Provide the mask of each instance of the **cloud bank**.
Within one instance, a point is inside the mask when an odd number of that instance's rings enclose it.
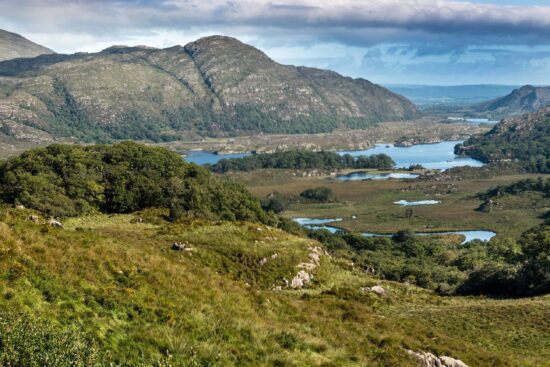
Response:
[[[121,0],[20,0],[0,2],[0,16],[5,22],[23,25],[32,32],[60,32],[91,33],[103,36],[147,29],[189,29],[207,27],[253,29],[261,34],[270,32],[277,40],[276,32],[295,34],[297,38],[315,41],[336,41],[351,45],[370,45],[378,43],[426,39],[431,41],[451,36],[463,36],[457,42],[485,44],[490,43],[521,43],[546,44],[550,42],[550,7],[522,6],[505,6],[441,0],[375,0],[363,1],[341,0],[296,0],[292,1],[262,0],[161,0],[157,1]]]
[[[371,64],[388,69],[392,65],[387,61],[397,54],[388,47],[376,48],[378,46],[391,45],[403,54],[420,58],[447,55],[447,63],[465,63],[459,58],[473,48],[535,47],[534,54],[540,55],[550,44],[550,6],[498,5],[446,0],[182,0],[19,0],[0,2],[0,21],[9,29],[23,33],[52,48],[63,52],[78,51],[93,51],[117,42],[141,43],[161,47],[176,43],[182,44],[202,35],[217,33],[235,36],[268,50],[273,48],[314,47],[321,44],[343,45],[351,49],[361,48]],[[359,66],[366,63],[356,57],[355,63]],[[544,65],[548,64],[538,58],[535,64]],[[315,58],[327,58],[331,55],[315,55]],[[344,55],[333,55],[335,59],[341,60]],[[418,65],[409,59],[410,65]]]

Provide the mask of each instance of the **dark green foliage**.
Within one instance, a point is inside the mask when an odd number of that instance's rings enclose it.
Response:
[[[61,104],[56,103],[52,98],[46,101],[48,108],[52,113],[52,117],[49,118],[50,127],[45,130],[58,136],[74,136],[81,139],[86,142],[105,142],[109,141],[111,137],[103,130],[95,124],[90,121],[86,115],[80,110],[76,101],[73,96],[69,93],[64,83],[58,79],[54,79],[53,84],[54,98],[61,100]],[[43,126],[33,126],[40,129]]]
[[[345,168],[360,168],[391,169],[396,165],[392,158],[385,154],[381,153],[382,154],[378,154],[369,156],[359,156],[353,163],[349,163],[349,165],[346,165]],[[344,156],[344,162],[349,161],[349,158]]]
[[[511,297],[530,296],[550,293],[550,224],[546,223],[524,234],[519,241],[507,240],[495,240],[487,243],[476,241],[463,245],[450,245],[424,237],[416,236],[410,231],[402,231],[392,238],[382,237],[366,237],[360,234],[341,232],[333,234],[326,230],[308,231],[308,236],[321,242],[331,251],[349,259],[367,271],[389,280],[414,283],[419,286],[435,290],[443,294],[455,294],[501,296]]]
[[[546,224],[525,234],[520,241],[522,247],[523,255],[521,259],[522,266],[518,273],[517,281],[520,285],[516,292],[520,295],[533,295],[550,293],[550,223],[547,222]]]
[[[251,171],[257,169],[323,169],[328,170],[350,168],[364,169],[368,168],[377,169],[390,169],[396,164],[389,156],[382,154],[354,158],[350,155],[342,155],[332,152],[315,152],[303,150],[293,150],[266,154],[258,154],[241,158],[223,159],[210,167],[213,172],[224,173],[230,171]]]
[[[539,113],[526,115],[511,122],[504,121],[497,125],[488,133],[484,135],[476,136],[470,138],[464,144],[460,144],[455,147],[455,152],[459,154],[466,154],[474,158],[479,159],[485,162],[508,160],[519,161],[522,168],[529,172],[550,173],[550,113],[543,111]]]
[[[259,202],[250,195],[244,187],[234,183],[217,180],[206,170],[193,164],[186,163],[178,154],[162,148],[153,148],[129,142],[113,145],[79,146],[55,145],[26,152],[20,156],[7,161],[0,166],[0,197],[2,201],[13,204],[17,202],[48,215],[59,217],[76,216],[96,210],[109,213],[127,213],[150,207],[169,208],[173,220],[183,215],[202,217],[212,219],[245,220],[266,222],[272,219],[261,209]]]
[[[529,179],[521,180],[512,184],[505,186],[498,186],[478,195],[479,198],[483,200],[493,199],[493,198],[508,194],[511,195],[517,195],[526,192],[531,191],[540,192],[544,194],[548,197],[550,197],[550,178],[539,177],[538,179]]]
[[[320,187],[316,188],[307,189],[300,194],[301,197],[308,200],[321,203],[325,203],[335,201],[336,199],[334,192],[330,188],[326,187]]]
[[[3,312],[0,318],[0,366],[47,366],[56,367],[73,366],[77,367],[100,366],[98,348],[94,345],[77,330],[67,329],[41,321],[33,320],[23,316],[16,316],[10,313]]]
[[[406,169],[409,171],[425,170],[425,167],[421,166],[423,165],[417,164],[412,164]]]
[[[268,212],[272,212],[276,214],[279,214],[286,210],[286,208],[288,205],[288,199],[285,198],[279,193],[276,192],[269,195],[265,198],[261,200],[261,205],[264,210]]]
[[[484,192],[478,194],[479,199],[484,201],[477,210],[486,213],[492,212],[495,199],[508,195],[519,195],[530,192],[538,192],[543,194],[550,199],[550,179],[540,177],[537,179],[529,179],[521,180],[512,184],[503,186],[498,186]]]

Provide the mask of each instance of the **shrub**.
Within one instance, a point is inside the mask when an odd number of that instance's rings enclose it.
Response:
[[[326,187],[320,187],[318,188],[307,189],[300,194],[301,197],[307,200],[313,201],[321,203],[325,203],[333,201],[336,199],[335,195],[331,189]]]

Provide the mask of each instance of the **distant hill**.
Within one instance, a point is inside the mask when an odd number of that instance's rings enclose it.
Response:
[[[379,121],[412,119],[420,114],[409,100],[369,81],[344,77],[334,72],[309,68],[281,65],[273,61],[262,52],[233,38],[212,36],[191,43],[183,47],[179,46],[163,49],[115,46],[94,54],[81,53],[72,55],[44,55],[31,59],[18,59],[0,63],[0,131],[17,139],[42,141],[59,137],[73,137],[78,140],[147,139],[156,141],[177,139],[190,134],[205,136],[250,133],[304,133],[329,132],[338,127],[363,128]]]
[[[505,119],[494,127],[491,131],[483,135],[472,137],[455,148],[456,153],[468,155],[486,162],[499,161],[518,161],[526,170],[534,172],[550,173],[550,106],[537,112],[511,118]]]
[[[25,38],[18,34],[6,31],[0,29],[0,61],[25,57],[25,58],[38,56],[44,54],[50,54],[54,53],[52,50],[37,44]]]
[[[492,99],[508,94],[518,86],[500,85],[491,85],[487,84],[479,85],[458,85],[450,86],[428,85],[404,84],[387,84],[386,87],[392,91],[402,95],[409,99],[414,103],[423,108],[433,108],[437,106],[443,107],[446,106],[464,106],[483,102]]]
[[[509,94],[503,97],[492,100],[475,106],[474,110],[479,113],[483,113],[489,115],[494,118],[503,118],[509,116],[519,115],[536,111],[543,107],[550,106],[550,87],[536,87],[529,85],[527,85],[514,90]]]

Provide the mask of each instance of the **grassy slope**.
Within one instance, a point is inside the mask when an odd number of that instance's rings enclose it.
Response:
[[[351,265],[324,257],[314,273],[315,282],[305,290],[271,291],[271,286],[294,276],[299,263],[306,262],[314,242],[261,226],[244,223],[194,223],[169,225],[145,213],[141,224],[135,215],[97,216],[68,220],[64,229],[55,229],[26,220],[30,213],[25,210],[3,210],[0,219],[0,308],[24,312],[37,318],[53,320],[64,325],[78,325],[99,340],[103,351],[119,362],[134,365],[139,361],[150,363],[169,351],[174,365],[232,365],[415,366],[402,349],[428,350],[457,357],[472,366],[550,366],[550,297],[501,301],[473,298],[441,298],[427,291],[395,283],[381,282],[390,294],[385,298],[359,292],[359,287],[376,284],[377,280],[355,271]],[[169,250],[173,241],[188,242],[195,250],[190,253]],[[259,265],[260,260],[276,253],[280,255],[263,266]]]
[[[510,183],[527,178],[535,178],[542,175],[513,175],[474,180],[433,182],[391,180],[387,181],[342,182],[330,180],[325,177],[301,178],[294,177],[287,171],[262,171],[232,174],[233,178],[244,183],[253,194],[263,197],[269,193],[277,191],[287,195],[297,195],[307,188],[322,186],[330,187],[336,194],[339,202],[327,204],[300,203],[291,205],[285,215],[298,217],[345,218],[337,225],[350,230],[392,233],[405,228],[411,228],[417,231],[434,231],[479,229],[496,231],[501,237],[515,237],[541,222],[540,215],[550,209],[550,201],[538,195],[526,195],[519,198],[500,198],[492,213],[482,213],[474,210],[482,203],[474,194],[496,186]],[[438,205],[413,207],[414,215],[411,219],[405,217],[405,208],[392,203],[399,200],[426,200],[431,199],[443,201]],[[351,215],[356,215],[358,219],[351,219]]]

